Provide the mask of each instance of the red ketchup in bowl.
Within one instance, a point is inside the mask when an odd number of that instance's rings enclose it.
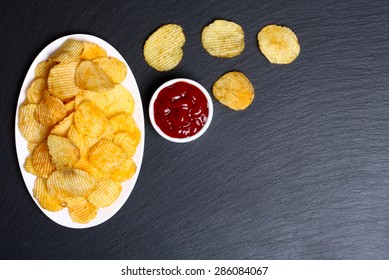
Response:
[[[194,85],[184,82],[177,82],[162,89],[159,93],[154,104],[154,116],[155,122],[160,129],[167,135],[174,138],[186,138],[194,135],[200,131],[207,121],[209,112],[207,99],[201,90]]]

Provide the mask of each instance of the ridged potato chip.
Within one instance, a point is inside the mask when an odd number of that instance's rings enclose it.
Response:
[[[132,158],[128,157],[126,157],[122,164],[115,168],[114,169],[110,176],[111,179],[118,182],[122,182],[132,178],[136,171],[137,167],[135,163]]]
[[[174,24],[166,24],[157,29],[146,41],[143,50],[144,56],[147,63],[152,67],[158,71],[167,71],[172,69],[177,66],[180,62],[183,56],[183,47],[185,43],[185,36],[182,27],[178,25]]]
[[[73,222],[84,224],[89,222],[95,218],[97,214],[98,208],[94,205],[86,200],[85,198],[81,197],[75,197],[77,198],[69,199],[67,202],[68,211],[71,218]]]
[[[37,177],[39,178],[36,178],[33,190],[33,195],[38,201],[41,207],[49,211],[55,212],[60,210],[64,208],[63,207],[60,202],[56,197],[49,194],[47,190],[46,181],[47,180],[41,177]]]
[[[203,46],[210,55],[223,58],[229,58],[234,57],[238,55],[244,50],[245,44],[244,36],[244,32],[241,26],[234,22],[219,19],[204,28],[202,32],[202,42]]]
[[[27,97],[28,103],[33,104],[38,104],[41,102],[42,98],[47,86],[47,82],[46,79],[42,78],[38,78],[33,81],[27,91]]]
[[[108,177],[108,175],[99,169],[92,165],[88,159],[84,157],[81,157],[79,161],[75,164],[74,168],[80,169],[85,171],[92,176],[99,180],[103,179]]]
[[[79,62],[75,61],[76,62],[65,63],[61,63],[53,67],[50,71],[47,82],[49,93],[54,96],[62,100],[65,100],[72,97],[76,96],[81,90],[76,84],[75,76],[76,72]]]
[[[74,122],[74,112],[68,116],[66,117],[53,128],[50,132],[51,134],[55,135],[62,136],[66,137],[70,128]]]
[[[257,38],[260,50],[269,61],[270,62],[276,64],[288,64],[292,62],[299,56],[300,50],[300,46],[298,42],[298,38],[292,30],[287,27],[275,25],[269,25],[265,27],[258,33]]]
[[[130,92],[124,87],[120,84],[118,84],[110,91],[106,92],[106,103],[103,109],[102,109],[108,118],[121,113],[125,113],[129,115],[132,115],[134,111],[135,102]]]
[[[101,110],[105,113],[108,101],[107,100],[107,96],[106,92],[100,93],[87,90],[83,90],[76,96],[75,101],[75,108],[77,109],[79,105],[85,101],[89,101],[93,103]]]
[[[127,156],[123,149],[121,148],[112,141],[104,139],[102,139],[94,145],[94,146],[90,148],[88,158],[92,165],[98,168],[104,172],[110,172],[114,168],[115,168],[121,164]]]
[[[76,128],[74,124],[72,125],[71,125],[68,131],[68,138],[78,147],[80,151],[81,157],[86,156],[87,156],[90,148],[99,141],[100,141],[101,137],[90,137],[82,133]]]
[[[80,89],[93,91],[98,92],[103,92],[111,90],[115,85],[103,70],[91,61],[85,60],[80,63],[77,68],[75,79],[76,80],[76,84]]]
[[[141,139],[141,134],[139,129],[135,121],[132,116],[123,113],[117,115],[113,117],[109,120],[114,130],[114,133],[123,132],[127,132],[131,134],[131,135],[136,141],[135,140],[136,145],[138,145]]]
[[[52,67],[53,67],[58,63],[55,61],[46,60],[44,61],[39,62],[35,69],[35,77],[36,79],[41,78],[47,79],[47,78]]]
[[[80,151],[72,141],[67,138],[51,134],[48,136],[47,143],[52,161],[53,165],[55,166],[57,170],[67,170],[72,168],[80,158]]]
[[[87,198],[88,201],[99,208],[110,206],[118,197],[120,194],[122,190],[121,184],[112,180],[108,178],[102,180],[98,183],[97,187]]]
[[[55,170],[55,168],[51,161],[51,160],[48,147],[46,141],[43,141],[35,148],[32,154],[32,160],[33,168],[39,176],[46,178]]]
[[[72,100],[70,101],[65,104],[64,105],[66,110],[66,114],[68,115],[74,112],[75,110],[75,100]]]
[[[24,168],[27,172],[32,174],[36,176],[39,176],[38,172],[36,172],[33,166],[32,159],[32,157],[30,156],[28,156],[25,161],[24,166]]]
[[[137,146],[139,142],[137,136],[132,134],[128,132],[118,132],[114,137],[114,143],[120,147],[126,152],[129,157],[133,157],[136,151]]]
[[[230,72],[225,74],[218,79],[213,86],[212,90],[213,94],[218,101],[224,105],[234,110],[243,110],[247,108],[252,102],[254,98],[254,88],[249,80],[243,73],[239,72]]]
[[[88,42],[84,41],[86,42],[83,42],[83,52],[80,57],[80,59],[85,60],[91,60],[102,57],[106,57],[107,55],[106,51],[98,45],[94,43]]]
[[[36,109],[35,116],[38,122],[46,126],[51,126],[55,124],[64,119],[67,113],[65,106],[60,99],[50,95],[47,91],[45,91],[42,99]]]
[[[49,60],[59,62],[67,63],[79,60],[82,53],[83,53],[84,47],[82,42],[77,40],[71,39],[67,39],[54,54],[50,56]]]
[[[123,82],[127,75],[127,68],[126,64],[119,60],[113,57],[101,57],[103,58],[98,58],[93,60],[93,63],[97,64],[107,75],[111,80],[113,83],[118,84]]]
[[[30,154],[32,154],[34,150],[38,145],[39,143],[28,142],[27,147],[28,150]]]
[[[39,143],[45,139],[49,133],[49,128],[45,126],[38,122],[35,118],[35,112],[38,105],[34,104],[27,104],[21,106],[19,110],[18,123],[19,129],[22,135],[28,142]]]
[[[108,125],[110,124],[104,113],[93,103],[88,101],[85,101],[79,105],[75,113],[74,118],[74,122],[77,130],[86,135],[93,138],[100,136],[104,133]]]

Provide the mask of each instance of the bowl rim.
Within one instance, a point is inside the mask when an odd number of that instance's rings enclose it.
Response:
[[[197,139],[203,135],[209,127],[213,117],[213,103],[210,95],[206,89],[199,83],[191,79],[185,78],[175,78],[165,82],[157,88],[153,94],[149,104],[149,118],[152,125],[158,134],[167,140],[177,143],[187,143]],[[163,132],[155,122],[154,113],[154,104],[161,90],[178,82],[185,82],[190,84],[198,88],[203,93],[207,100],[208,110],[208,117],[206,122],[199,132],[189,137],[183,138],[176,138],[169,136]]]

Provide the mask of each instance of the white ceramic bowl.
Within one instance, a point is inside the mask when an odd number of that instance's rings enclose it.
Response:
[[[212,120],[213,114],[213,105],[211,97],[207,91],[202,85],[197,82],[190,79],[182,78],[177,78],[168,81],[161,85],[154,93],[151,99],[149,106],[149,117],[152,125],[159,135],[168,140],[172,142],[179,143],[186,143],[194,140],[198,138],[203,135],[208,128]],[[185,82],[194,86],[198,88],[203,93],[207,100],[208,106],[208,118],[205,124],[200,131],[193,135],[189,137],[183,138],[177,138],[171,137],[165,134],[159,127],[155,122],[154,113],[154,104],[161,90],[173,84],[178,82]]]

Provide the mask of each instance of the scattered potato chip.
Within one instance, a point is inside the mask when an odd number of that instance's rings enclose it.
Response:
[[[234,110],[243,110],[247,108],[252,102],[254,98],[254,90],[253,86],[247,77],[243,73],[237,72],[229,72],[220,77],[215,83],[212,90],[214,95],[216,99],[224,105]]]
[[[102,93],[95,92],[87,90],[83,90],[76,96],[75,101],[75,108],[77,109],[80,104],[85,101],[89,101],[95,104],[98,108],[104,112],[108,102],[107,100],[107,96],[106,92]]]
[[[83,156],[87,156],[90,148],[99,141],[100,141],[101,137],[90,137],[78,131],[74,124],[69,128],[68,133],[68,138],[79,148],[81,157]]]
[[[56,197],[49,194],[47,190],[46,181],[47,180],[41,177],[38,177],[35,181],[34,187],[33,190],[33,195],[38,201],[41,207],[49,211],[55,212],[60,210],[64,208],[61,206],[60,202]]]
[[[73,101],[70,101],[65,104],[64,105],[66,110],[66,114],[68,115],[74,112],[75,110],[75,100],[71,100]]]
[[[82,90],[76,86],[75,76],[76,72],[79,62],[75,61],[70,63],[61,63],[53,67],[50,71],[47,82],[49,93],[54,96],[62,100],[65,100],[72,97],[76,96]]]
[[[39,104],[36,110],[35,115],[37,121],[46,126],[51,126],[57,123],[65,118],[67,112],[65,107],[61,100],[51,95],[45,90],[42,100]]]
[[[48,148],[46,141],[43,141],[35,148],[32,154],[32,159],[33,169],[42,177],[47,178],[50,174],[55,168],[51,162],[51,160]]]
[[[87,197],[87,200],[94,205],[100,208],[109,206],[110,205],[117,199],[120,194],[122,190],[121,184],[112,180],[108,178],[101,180],[98,184],[96,189]]]
[[[35,104],[39,104],[41,101],[44,93],[46,89],[47,84],[46,79],[42,78],[38,78],[33,81],[27,91],[27,97],[28,103]]]
[[[49,132],[49,128],[43,125],[36,120],[34,116],[36,109],[38,105],[34,104],[27,104],[21,106],[19,110],[18,123],[19,128],[22,135],[28,142],[39,143],[46,138]]]
[[[261,51],[264,55],[271,63],[278,64],[288,64],[294,61],[298,56],[300,52],[300,46],[298,42],[298,38],[292,30],[287,27],[280,26],[276,25],[268,25],[259,32],[257,36],[259,47]]]
[[[210,55],[223,58],[229,58],[234,57],[240,54],[244,49],[245,45],[244,36],[244,32],[241,26],[233,22],[219,19],[204,28],[202,32],[202,42],[203,46]]]
[[[145,59],[148,64],[152,67],[158,71],[167,71],[172,69],[178,65],[181,60],[183,56],[183,50],[182,48],[185,43],[185,36],[182,27],[178,25],[174,24],[168,24],[162,26],[155,31],[146,41],[143,50]]]
[[[93,103],[88,101],[85,101],[79,105],[75,113],[74,118],[74,122],[77,130],[86,135],[93,138],[100,136],[104,133],[109,123],[108,119],[106,118],[104,113]]]
[[[67,205],[69,213],[70,216],[73,222],[84,224],[89,222],[95,218],[96,217],[98,208],[94,205],[86,200],[85,198],[81,197],[77,197],[67,201]]]
[[[123,162],[127,155],[122,148],[121,148],[112,141],[107,140],[103,139],[98,142],[92,147],[90,148],[89,153],[89,159],[92,164],[93,165],[98,168],[104,172],[110,172],[114,168],[118,166]]]
[[[91,60],[102,57],[106,57],[107,55],[106,51],[98,45],[94,43],[88,42],[84,41],[86,42],[83,42],[83,48],[84,46],[83,52],[80,57],[80,59],[85,60]]]
[[[34,150],[38,145],[39,143],[28,142],[27,147],[28,150],[30,154],[32,154]]]
[[[99,180],[100,180],[107,177],[107,174],[102,171],[91,164],[89,160],[87,158],[83,157],[81,157],[79,161],[75,164],[74,168],[80,169],[85,171],[90,175],[94,177]]]
[[[39,62],[35,69],[35,77],[36,79],[41,78],[47,79],[47,78],[52,67],[53,67],[58,63],[55,61],[46,60],[44,61]]]
[[[110,178],[115,181],[120,182],[126,181],[127,180],[131,178],[135,173],[137,168],[135,163],[132,158],[128,157],[126,157],[122,164],[113,169],[113,171],[111,174]]]
[[[24,168],[27,172],[32,174],[36,176],[40,176],[39,175],[35,170],[33,166],[32,159],[32,157],[30,156],[28,156],[25,161],[24,166]]]
[[[106,103],[103,109],[102,109],[105,113],[108,118],[109,118],[120,113],[124,113],[132,115],[134,111],[135,102],[130,92],[124,87],[120,84],[118,84],[110,91],[106,92]]]
[[[50,133],[54,135],[62,136],[66,137],[71,126],[74,122],[74,112],[68,116],[66,117],[51,130]]]
[[[113,57],[101,57],[103,58],[98,58],[93,60],[93,62],[99,66],[106,74],[111,80],[113,83],[118,84],[123,82],[127,75],[127,68],[126,64],[119,60]]]
[[[117,115],[113,117],[109,120],[114,130],[114,133],[123,132],[127,132],[131,134],[131,135],[135,140],[137,146],[140,142],[141,138],[141,134],[139,129],[137,125],[132,116],[123,113]]]
[[[118,132],[114,137],[114,143],[123,149],[129,157],[133,157],[136,151],[137,146],[139,142],[136,135],[132,134],[128,132]]]
[[[97,92],[103,92],[111,90],[115,85],[103,70],[94,63],[88,60],[84,60],[78,65],[75,78],[77,86],[81,89],[85,90],[89,90]]]
[[[73,142],[68,139],[64,137],[50,134],[52,135],[48,135],[47,143],[52,161],[53,165],[55,166],[57,170],[66,170],[71,169],[80,158],[80,151]]]
[[[53,61],[67,63],[79,60],[84,48],[83,43],[80,41],[72,39],[69,39],[64,42],[56,52],[51,56],[50,55],[50,60]]]

